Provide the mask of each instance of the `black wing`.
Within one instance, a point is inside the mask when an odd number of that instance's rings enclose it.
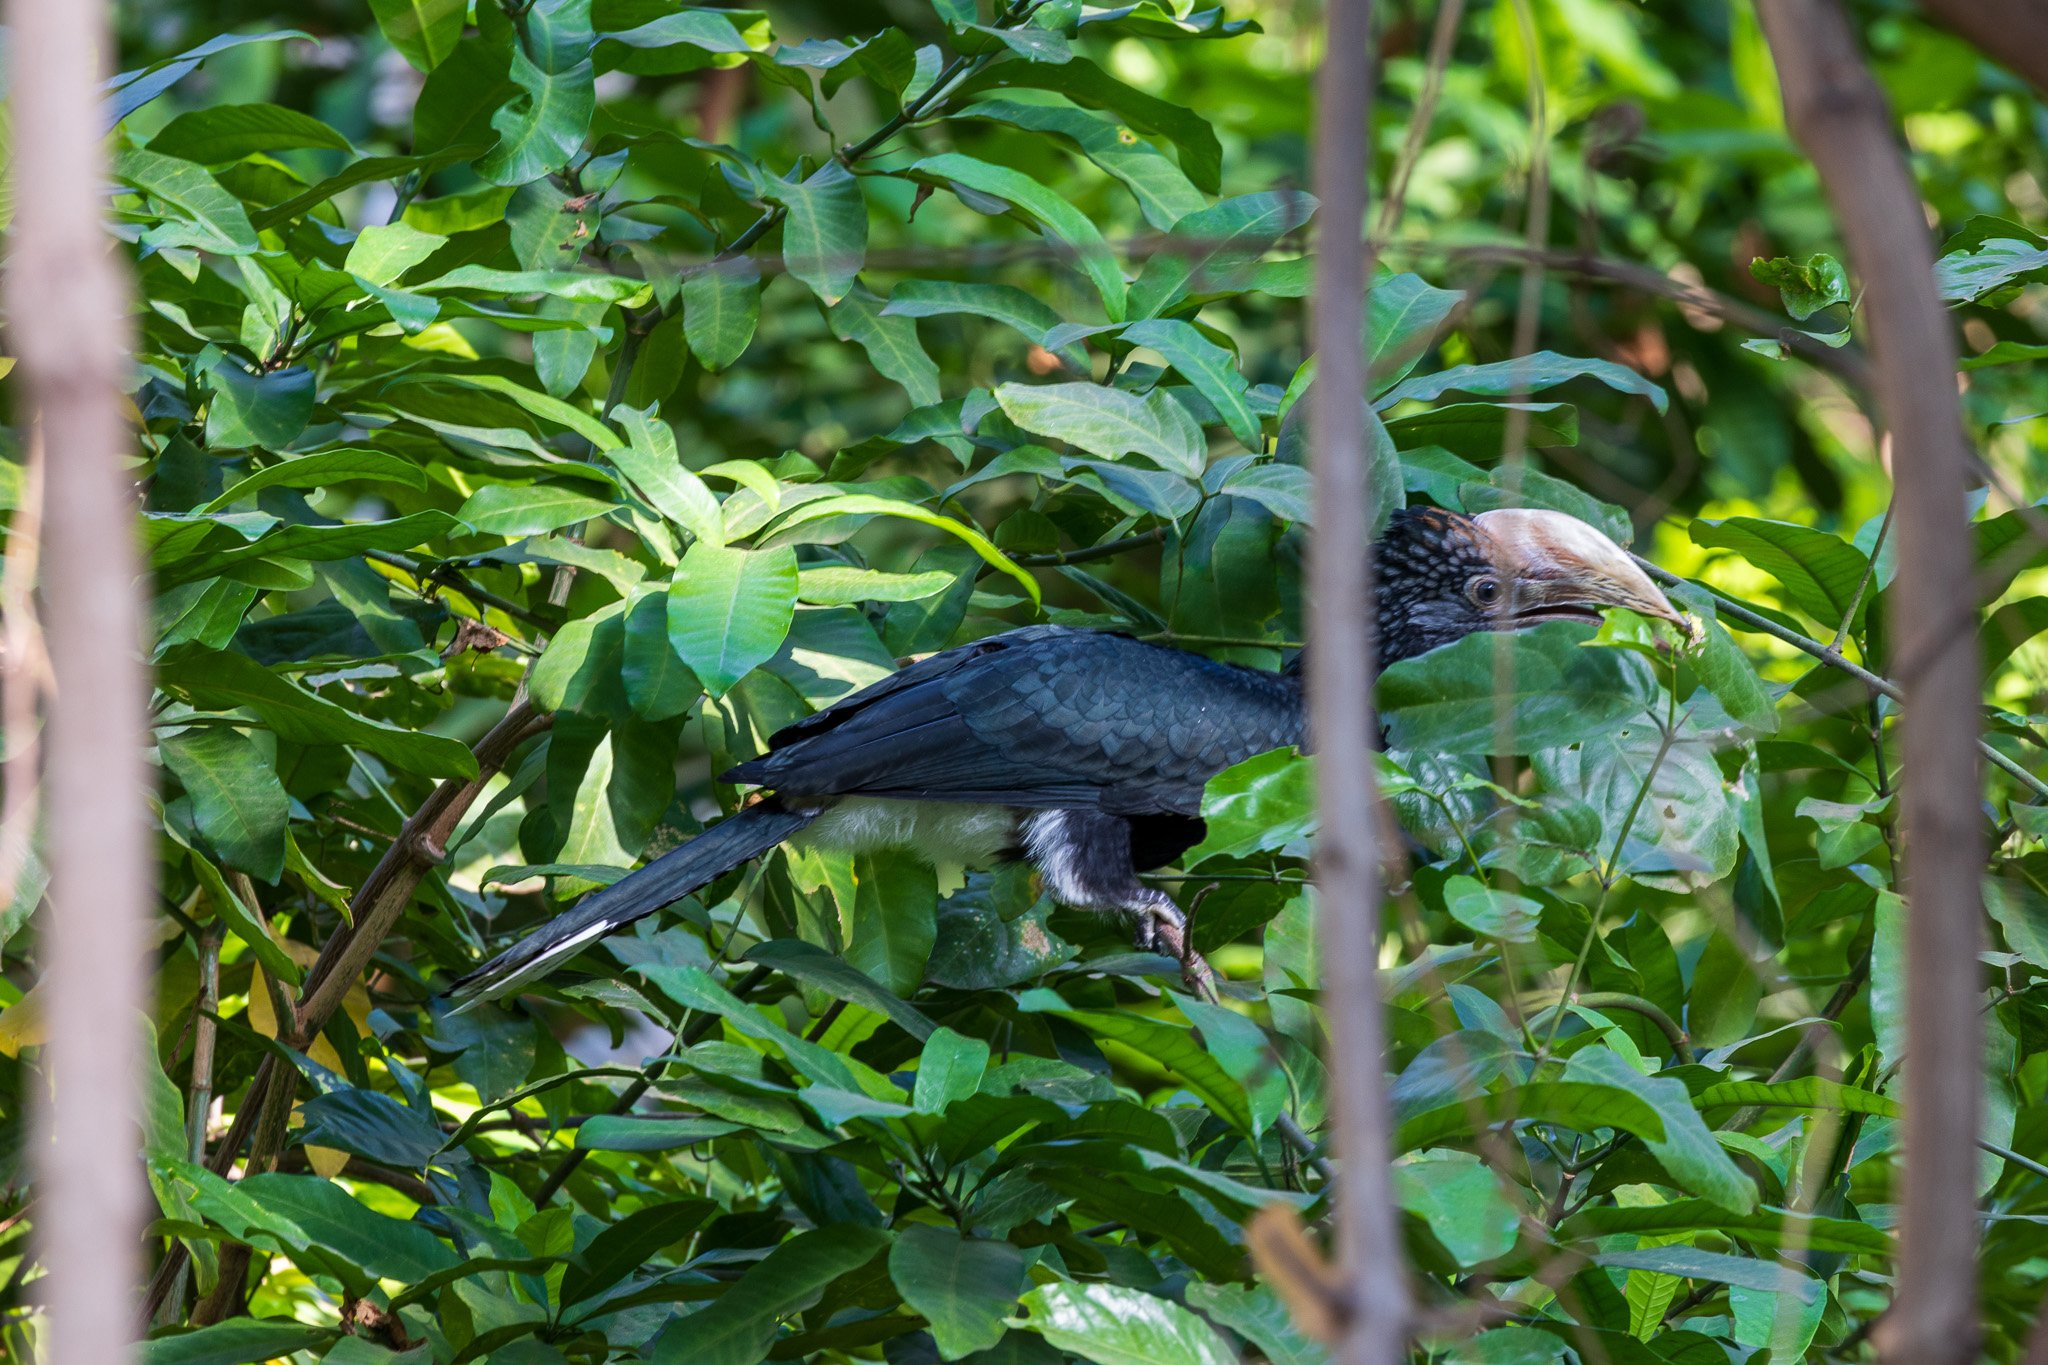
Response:
[[[1301,698],[1296,680],[1106,633],[1037,625],[934,655],[774,735],[768,753],[725,774],[727,780],[759,784],[798,796],[855,794],[912,799],[980,801],[1039,808],[1091,807],[1123,814],[1198,813],[1202,785],[1215,772],[1256,753],[1303,741]]]

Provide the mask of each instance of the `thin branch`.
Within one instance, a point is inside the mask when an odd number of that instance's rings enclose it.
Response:
[[[1816,166],[1864,293],[1863,311],[1872,340],[1878,406],[1894,445],[1899,574],[1888,595],[1898,656],[1916,662],[1906,677],[1902,809],[1907,917],[1906,1083],[1901,1225],[1896,1307],[1875,1335],[1883,1361],[1962,1362],[1975,1359],[1980,1335],[1975,1268],[1979,1238],[1973,1163],[1955,1159],[1976,1141],[1982,1100],[1983,1026],[1978,1013],[1982,905],[1978,887],[1984,858],[1979,764],[1979,658],[1973,631],[1954,629],[1959,611],[1975,619],[1973,550],[1963,493],[1972,463],[1959,406],[1953,324],[1934,286],[1934,258],[1917,186],[1903,154],[1885,96],[1865,65],[1855,31],[1838,0],[1779,0],[1757,8],[1780,78],[1789,129]]]
[[[1444,76],[1465,8],[1465,0],[1441,0],[1435,19],[1423,79],[1400,154],[1381,206],[1374,236],[1383,242],[1397,232],[1405,210],[1408,183],[1430,131]]]
[[[1386,1032],[1378,964],[1381,894],[1373,754],[1377,730],[1370,699],[1375,672],[1370,566],[1359,548],[1366,543],[1369,493],[1365,477],[1363,320],[1370,278],[1361,241],[1366,211],[1373,71],[1371,0],[1331,0],[1326,6],[1325,53],[1318,76],[1313,179],[1321,206],[1312,327],[1319,374],[1308,396],[1318,526],[1309,546],[1309,632],[1318,645],[1308,656],[1310,725],[1318,751],[1317,780],[1321,827],[1315,870],[1330,1038],[1331,1136],[1345,1175],[1336,1207],[1336,1251],[1346,1293],[1332,1358],[1346,1365],[1389,1365],[1403,1358],[1412,1309],[1391,1182],[1391,1122],[1384,1080]]]

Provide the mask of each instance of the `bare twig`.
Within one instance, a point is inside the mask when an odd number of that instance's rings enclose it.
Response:
[[[46,1273],[40,1288],[59,1356],[80,1365],[127,1360],[137,1324],[125,1306],[140,1267],[142,1183],[130,1177],[146,1057],[129,1011],[143,998],[155,869],[146,764],[148,685],[140,662],[143,628],[134,485],[124,466],[132,446],[123,395],[131,343],[126,278],[104,222],[107,166],[98,105],[103,55],[113,50],[104,5],[87,0],[55,5],[20,0],[8,6],[13,222],[4,293],[9,334],[45,450],[45,603],[53,693],[49,708],[47,797],[52,897],[63,913],[44,915],[39,944],[48,1033],[42,1061],[52,1084],[36,1086],[35,1135],[30,1147],[40,1190],[36,1232]]]
[[[1404,215],[1407,186],[1431,127],[1441,86],[1465,7],[1464,0],[1441,0],[1434,23],[1423,79],[1394,172],[1389,179],[1375,231],[1375,238],[1384,242],[1397,230]]]
[[[1312,332],[1320,373],[1309,395],[1318,526],[1310,545],[1310,634],[1318,643],[1308,660],[1310,723],[1321,759],[1316,768],[1321,825],[1315,870],[1332,1054],[1343,1062],[1330,1068],[1333,1145],[1345,1172],[1337,1210],[1337,1252],[1347,1294],[1332,1358],[1348,1365],[1390,1365],[1402,1357],[1412,1308],[1390,1182],[1391,1124],[1384,1084],[1385,1022],[1377,969],[1381,896],[1373,753],[1376,729],[1370,702],[1375,667],[1370,566],[1364,553],[1369,495],[1365,472],[1363,316],[1370,276],[1360,242],[1365,220],[1372,72],[1371,0],[1331,0],[1326,9],[1326,46],[1318,78],[1314,186],[1322,201]]]
[[[1894,443],[1899,575],[1888,595],[1899,655],[1919,663],[1907,680],[1903,807],[1908,972],[1905,1149],[1897,1307],[1875,1335],[1885,1361],[1960,1362],[1975,1359],[1979,1330],[1976,1297],[1977,1222],[1974,1163],[1955,1159],[1976,1141],[1982,1097],[1982,1023],[1978,1013],[1982,828],[1978,763],[1978,654],[1970,631],[1950,629],[1958,610],[1974,615],[1972,551],[1963,492],[1971,462],[1959,411],[1951,323],[1933,285],[1933,256],[1917,187],[1902,153],[1884,95],[1866,67],[1840,0],[1779,0],[1758,10],[1784,90],[1788,126],[1817,167],[1862,286],[1876,369],[1878,403]]]

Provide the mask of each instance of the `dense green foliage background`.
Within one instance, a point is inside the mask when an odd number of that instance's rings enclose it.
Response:
[[[1168,879],[1227,984],[1225,1008],[1201,1003],[1118,926],[1050,907],[1026,876],[783,851],[601,947],[512,1007],[450,1018],[433,996],[457,971],[735,804],[715,775],[777,729],[920,654],[1033,620],[1111,627],[1270,667],[1300,638],[1299,550],[1312,514],[1298,423],[1313,203],[1304,191],[1316,31],[1308,8],[897,0],[708,11],[657,0],[166,0],[122,9],[115,204],[141,298],[136,404],[155,602],[164,912],[147,1153],[161,1248],[189,1248],[148,1360],[1191,1361],[1321,1358],[1248,1258],[1243,1220],[1276,1203],[1315,1225],[1326,1187],[1274,1128],[1323,1118],[1305,761],[1271,754],[1212,783],[1210,838]],[[1387,922],[1399,1194],[1433,1359],[1476,1362],[1856,1359],[1889,1294],[1901,981],[1889,703],[1764,633],[1728,634],[1709,591],[1684,587],[1699,643],[1627,619],[1466,643],[1391,670],[1385,780],[1416,842]],[[1406,496],[1468,511],[1519,501],[1577,512],[1676,569],[1883,673],[1886,483],[1857,375],[1855,300],[1812,171],[1789,144],[1749,0],[1645,7],[1612,0],[1473,4],[1422,122],[1431,6],[1388,3],[1373,159],[1383,270],[1371,304],[1379,511]],[[2041,763],[2040,446],[2048,425],[2048,115],[2027,90],[1896,3],[1858,11],[1914,153],[1967,351],[1967,408],[1996,482],[1980,498],[1992,742],[2023,773]],[[2046,785],[1994,773],[1983,1265],[1988,1348],[2012,1358],[2048,1281],[2037,1225],[2048,1214]],[[520,736],[325,1032],[301,1052],[276,1041],[311,964],[434,785],[477,776],[473,745],[523,692],[553,723]],[[0,1256],[6,1349],[26,1360],[39,1336],[21,1108],[36,1087],[31,865],[0,916],[0,1105],[8,1136]],[[230,1181],[205,1170],[267,1055],[299,1086],[279,1169]],[[0,466],[8,509],[33,496],[18,428]],[[217,1283],[233,1242],[257,1248],[247,1279]]]

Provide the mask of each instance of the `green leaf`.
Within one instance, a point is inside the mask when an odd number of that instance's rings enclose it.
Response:
[[[1694,1095],[1693,1102],[1700,1110],[1754,1106],[1814,1109],[1891,1118],[1903,1117],[1900,1105],[1888,1096],[1818,1077],[1806,1077],[1785,1082],[1735,1081],[1717,1083]]]
[[[265,970],[276,980],[294,986],[303,979],[300,968],[262,918],[230,888],[220,871],[202,854],[193,851],[189,859],[196,879],[219,916],[233,934],[249,947]]]
[[[647,591],[635,598],[626,616],[621,675],[628,702],[638,716],[651,721],[667,720],[686,713],[705,690],[677,653],[668,633],[668,599],[666,591]]]
[[[879,1229],[842,1223],[803,1232],[774,1249],[708,1305],[692,1314],[674,1331],[663,1333],[651,1357],[655,1365],[754,1365],[764,1357],[782,1319],[814,1303],[834,1280],[867,1264],[891,1242],[890,1234]]]
[[[1230,352],[1204,337],[1192,324],[1177,319],[1165,320],[1152,319],[1131,324],[1121,333],[1124,341],[1156,350],[1214,407],[1234,436],[1250,451],[1263,452],[1264,439],[1260,420],[1249,405],[1246,381]]]
[[[1071,144],[1103,171],[1120,181],[1134,196],[1148,224],[1159,230],[1170,229],[1178,220],[1207,206],[1207,199],[1172,159],[1128,129],[1096,114],[1068,105],[1031,103],[988,97],[959,110],[953,117],[987,119],[1031,131],[1055,134]]]
[[[828,320],[835,336],[862,346],[878,373],[902,386],[914,404],[924,407],[941,401],[938,367],[921,346],[914,323],[906,318],[888,314],[880,298],[856,281],[845,295],[828,309]]]
[[[1502,1193],[1500,1179],[1491,1168],[1463,1154],[1400,1163],[1393,1168],[1395,1194],[1401,1208],[1425,1220],[1436,1239],[1467,1270],[1508,1253],[1516,1243],[1521,1213]]]
[[[1192,1282],[1183,1291],[1186,1302],[1214,1322],[1221,1324],[1256,1346],[1272,1365],[1327,1365],[1327,1350],[1303,1334],[1287,1307],[1270,1287],[1264,1284],[1249,1287],[1234,1283]]]
[[[249,736],[230,728],[208,726],[164,736],[159,743],[165,764],[177,777],[191,799],[197,829],[223,862],[261,881],[276,883],[283,871],[290,802],[270,760]]]
[[[685,338],[690,350],[702,366],[714,372],[726,369],[742,357],[756,332],[760,311],[760,269],[750,260],[738,259],[730,261],[715,261],[684,279],[681,289]]]
[[[1689,659],[1702,684],[1734,719],[1762,735],[1777,733],[1779,721],[1774,701],[1765,690],[1752,662],[1718,621],[1717,600],[1707,591],[1689,583],[1667,588],[1667,595],[1682,609],[1703,620],[1706,635]]]
[[[150,139],[150,152],[203,164],[229,163],[256,153],[302,148],[314,148],[352,152],[350,141],[332,128],[309,115],[271,103],[216,105],[187,111],[174,119]]]
[[[806,284],[825,304],[834,304],[846,296],[865,261],[868,230],[867,207],[857,179],[844,165],[832,160],[800,182],[772,180],[765,183],[764,196],[788,211],[783,226],[783,257],[788,271]]]
[[[229,486],[222,494],[194,510],[200,514],[219,511],[270,487],[321,488],[356,480],[401,485],[417,489],[425,488],[426,476],[419,465],[410,460],[369,449],[342,449],[292,457],[266,467]]]
[[[112,169],[114,178],[149,197],[170,212],[143,236],[146,243],[156,246],[184,246],[224,255],[249,254],[259,249],[259,241],[243,205],[204,169],[192,162],[151,151],[129,150],[116,156]]]
[[[774,525],[777,533],[824,517],[881,515],[905,518],[944,531],[972,549],[985,563],[1016,580],[1035,604],[1040,600],[1040,591],[1035,580],[975,528],[912,503],[868,494],[844,494],[813,500],[800,505]]]
[[[1600,1129],[1616,1129],[1650,1141],[1663,1142],[1667,1132],[1659,1110],[1628,1088],[1601,1082],[1562,1081],[1533,1083],[1495,1093],[1474,1094],[1415,1114],[1399,1122],[1393,1142],[1397,1153],[1437,1145],[1450,1138],[1472,1136],[1476,1125],[1522,1120],[1551,1123],[1589,1134]]]
[[[1666,1129],[1663,1138],[1643,1138],[1653,1155],[1679,1185],[1729,1211],[1747,1215],[1758,1205],[1755,1184],[1732,1161],[1700,1118],[1685,1085],[1676,1079],[1643,1076],[1617,1053],[1601,1046],[1577,1051],[1567,1062],[1564,1074],[1567,1082],[1585,1081],[1628,1090],[1656,1110]]]
[[[1804,525],[1749,517],[1695,519],[1688,532],[1695,543],[1705,547],[1730,550],[1779,581],[1791,603],[1831,632],[1847,618],[1852,632],[1858,629],[1873,593],[1866,591],[1861,604],[1855,601],[1870,562],[1863,552],[1839,537]],[[1856,604],[1854,619],[1850,619],[1851,604]]]
[[[1519,359],[1480,365],[1459,365],[1431,374],[1403,381],[1379,396],[1374,406],[1382,412],[1405,400],[1429,401],[1451,391],[1501,397],[1539,392],[1577,378],[1592,378],[1615,390],[1647,397],[1660,414],[1667,409],[1669,400],[1665,390],[1629,369],[1609,361],[1565,356],[1548,350],[1534,352]]]
[[[1020,1001],[1020,1008],[1058,1014],[1099,1041],[1127,1048],[1152,1065],[1170,1072],[1218,1116],[1244,1132],[1251,1132],[1251,1114],[1244,1088],[1204,1049],[1190,1030],[1131,1014],[1067,1009],[1051,992],[1038,991]]]
[[[1025,1252],[1009,1243],[964,1237],[951,1229],[913,1224],[901,1230],[887,1258],[890,1276],[906,1306],[926,1319],[942,1360],[951,1361],[994,1346],[1007,1331],[1006,1321],[1027,1283]]]
[[[1582,742],[1641,712],[1657,691],[1646,662],[1627,651],[1581,647],[1592,632],[1585,626],[1555,623],[1508,635],[1479,634],[1388,667],[1380,677],[1379,700],[1390,747],[1457,754],[1526,753]],[[1513,679],[1507,691],[1496,691],[1497,675]]]
[[[1536,751],[1533,765],[1548,790],[1597,810],[1601,818],[1600,848],[1608,858],[1620,851],[1613,867],[1636,880],[1678,893],[1697,889],[1732,872],[1739,845],[1739,817],[1710,744],[1684,720],[1668,743],[1660,723],[1647,714],[1564,747]]]
[[[1162,468],[1195,478],[1201,474],[1207,455],[1200,429],[1186,411],[1164,391],[1156,389],[1142,396],[1085,381],[1045,385],[1001,384],[994,393],[1005,415],[1025,430],[1069,443],[1089,453],[1113,459],[1129,454],[1141,454]]]
[[[990,1057],[989,1044],[979,1039],[966,1037],[942,1026],[927,1038],[917,1067],[913,1105],[918,1113],[941,1114],[953,1102],[976,1093]]]
[[[689,532],[696,540],[724,544],[724,524],[719,502],[702,480],[682,463],[672,428],[660,418],[657,410],[651,406],[647,409],[619,408],[613,414],[628,434],[629,444],[609,450],[606,455],[665,518]]]
[[[1185,865],[1193,867],[1212,857],[1241,857],[1251,853],[1274,851],[1307,837],[1317,827],[1314,761],[1290,748],[1274,750],[1242,761],[1212,776],[1204,787],[1201,813],[1207,829],[1203,841],[1185,855]]]
[[[779,651],[793,621],[797,586],[797,559],[792,549],[750,550],[699,540],[684,554],[669,591],[667,629],[674,650],[713,697],[723,696],[745,675]]]
[[[1560,1235],[1575,1240],[1592,1240],[1618,1235],[1654,1236],[1691,1233],[1709,1227],[1721,1232],[1739,1234],[1744,1240],[1798,1251],[1811,1250],[1886,1257],[1896,1253],[1896,1245],[1889,1233],[1870,1224],[1844,1219],[1819,1217],[1765,1205],[1741,1216],[1702,1199],[1680,1199],[1658,1205],[1634,1207],[1589,1206],[1561,1224]]]
[[[1131,312],[1142,319],[1163,316],[1189,297],[1236,292],[1247,285],[1259,261],[1284,237],[1306,223],[1317,208],[1315,197],[1299,192],[1266,192],[1236,197],[1186,215],[1175,223],[1169,243],[1147,260],[1131,293]]]
[[[1542,912],[1541,903],[1527,897],[1489,887],[1474,878],[1460,875],[1448,879],[1444,887],[1444,905],[1449,914],[1476,934],[1512,943],[1533,943]]]
[[[913,1037],[921,1040],[929,1037],[936,1027],[927,1016],[846,960],[814,944],[794,939],[776,939],[757,944],[745,954],[746,960],[768,966],[804,984],[886,1016]]]
[[[1758,281],[1778,289],[1788,312],[1795,320],[1804,321],[1828,307],[1849,302],[1851,293],[1848,277],[1840,262],[1826,253],[1817,253],[1802,261],[1786,257],[1752,259],[1749,272]]]
[[[1596,1264],[1613,1268],[1646,1270],[1746,1288],[1791,1292],[1806,1300],[1825,1293],[1824,1283],[1782,1262],[1705,1251],[1690,1247],[1673,1246],[1601,1254],[1594,1258]]]
[[[403,770],[433,777],[474,777],[478,768],[468,746],[446,737],[408,730],[370,720],[290,683],[241,653],[190,651],[158,664],[157,684],[202,709],[250,708],[281,738],[305,745],[344,744],[365,748]]]
[[[1112,322],[1125,317],[1126,286],[1121,270],[1110,248],[1093,222],[1070,202],[1022,172],[957,153],[944,153],[915,162],[908,173],[1003,200],[1041,227],[1056,240],[1075,250],[1079,269],[1092,281]]]
[[[842,606],[873,602],[921,601],[946,590],[956,582],[954,575],[940,571],[901,574],[841,565],[800,567],[798,597],[804,603],[823,606]]]
[[[1447,319],[1465,297],[1464,291],[1436,288],[1412,273],[1383,274],[1373,282],[1369,298],[1366,343],[1373,391],[1381,392],[1406,378],[1429,348]],[[1490,454],[1499,454],[1498,440]]]
[[[543,484],[491,484],[478,489],[457,512],[457,517],[476,532],[513,538],[532,536],[589,521],[613,511],[617,504],[591,497],[559,485]]]
[[[336,1329],[311,1326],[283,1318],[236,1318],[193,1330],[160,1335],[142,1343],[137,1356],[142,1365],[241,1365],[287,1356],[302,1350],[314,1350],[340,1336]]]
[[[1005,323],[1035,343],[1041,343],[1047,332],[1062,324],[1055,310],[1015,286],[987,283],[967,283],[937,280],[906,280],[895,289],[882,311],[885,316],[914,318],[966,314]],[[1055,351],[1071,369],[1084,373],[1089,369],[1085,352],[1074,344]]]
[[[1030,1316],[1012,1325],[1037,1332],[1054,1348],[1103,1365],[1236,1365],[1237,1356],[1204,1320],[1169,1300],[1134,1288],[1104,1283],[1082,1284],[1058,1280],[1035,1288],[1021,1301]]]
[[[276,450],[294,443],[307,427],[316,398],[313,373],[301,365],[257,375],[250,374],[233,361],[223,360],[204,375],[210,392],[205,429],[205,443],[213,450],[255,447]]]
[[[1949,302],[1971,302],[2014,283],[2048,271],[2048,239],[2004,220],[1979,216],[1949,243],[1935,265],[1935,282],[1942,297]]]
[[[478,174],[495,185],[519,186],[561,169],[580,153],[595,109],[594,68],[587,54],[591,45],[588,4],[580,0],[536,0],[523,10],[519,40],[512,44],[508,76],[520,94],[494,111],[488,122],[501,135],[496,146],[474,163]]]
[[[1221,146],[1211,125],[1184,103],[1158,98],[1110,76],[1092,61],[1078,57],[1064,64],[1000,63],[963,82],[957,93],[963,99],[985,90],[1031,88],[1055,91],[1083,105],[1108,110],[1134,129],[1163,136],[1175,145],[1184,174],[1202,193],[1218,193],[1221,179]]]
[[[899,997],[910,997],[922,982],[927,962],[935,943],[937,885],[930,866],[908,852],[891,850],[857,853],[854,860],[855,892],[845,954],[847,962]]]
[[[421,72],[431,71],[450,54],[461,37],[468,12],[467,0],[370,0],[370,8],[387,41],[414,67]]]
[[[663,1249],[684,1241],[719,1209],[707,1199],[687,1198],[654,1204],[618,1218],[601,1230],[573,1260],[561,1283],[561,1301],[566,1307],[590,1299],[642,1269]]]

